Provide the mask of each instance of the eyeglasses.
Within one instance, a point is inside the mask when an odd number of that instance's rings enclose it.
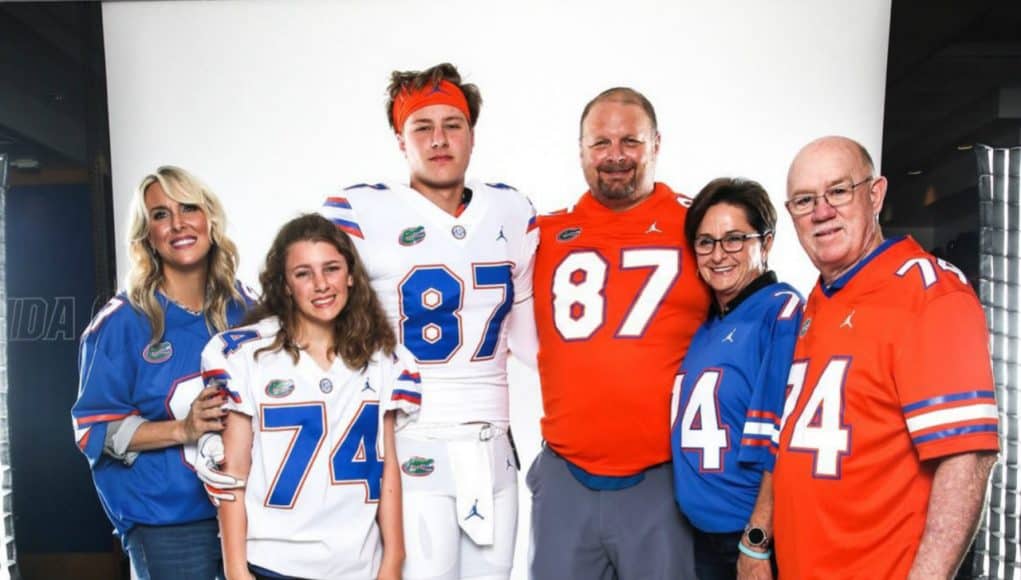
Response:
[[[813,211],[819,198],[824,198],[831,207],[839,207],[847,204],[852,201],[855,189],[866,182],[870,182],[874,179],[870,176],[857,183],[842,183],[831,187],[821,194],[802,193],[795,195],[785,202],[788,211],[794,216],[805,215]]]
[[[697,255],[707,255],[712,254],[718,242],[726,253],[736,253],[742,250],[746,240],[758,238],[762,238],[772,233],[769,229],[765,233],[730,233],[721,238],[715,238],[705,235],[697,236],[694,241],[694,250]]]

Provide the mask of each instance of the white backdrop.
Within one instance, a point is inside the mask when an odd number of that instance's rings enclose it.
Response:
[[[160,164],[178,164],[197,174],[223,198],[231,224],[228,231],[242,250],[241,278],[255,285],[258,267],[278,226],[299,212],[315,209],[325,195],[351,183],[406,178],[406,167],[387,124],[383,105],[390,70],[423,68],[447,60],[457,65],[466,79],[479,85],[484,99],[469,176],[510,183],[530,195],[541,212],[571,204],[585,188],[578,160],[577,135],[580,110],[591,97],[609,86],[629,85],[645,93],[656,106],[663,140],[656,177],[692,197],[708,180],[722,175],[745,176],[763,183],[781,210],[787,166],[799,147],[817,136],[837,133],[857,138],[880,160],[890,0],[771,0],[692,1],[520,0],[516,2],[379,0],[315,1],[253,1],[117,2],[103,5],[107,66],[119,279],[127,272],[124,238],[128,202],[139,179]],[[538,450],[541,404],[535,375],[518,367],[512,369],[512,420],[525,468]],[[816,275],[794,238],[787,212],[783,211],[771,263],[781,277],[807,293]],[[528,503],[524,480],[515,578],[526,578]]]

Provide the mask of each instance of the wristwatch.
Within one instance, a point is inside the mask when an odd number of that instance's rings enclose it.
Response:
[[[770,540],[769,536],[765,529],[747,524],[744,530],[744,541],[751,547],[765,550],[769,547]]]

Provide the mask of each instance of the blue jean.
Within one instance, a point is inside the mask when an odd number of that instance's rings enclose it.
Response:
[[[220,580],[224,579],[217,522],[214,518],[180,525],[155,526],[137,525],[123,538],[124,548],[130,559],[132,580]]]

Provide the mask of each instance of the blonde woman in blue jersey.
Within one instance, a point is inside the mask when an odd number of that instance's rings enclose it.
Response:
[[[264,293],[245,326],[217,335],[201,354],[205,382],[225,388],[230,415],[224,433],[225,473],[246,481],[246,487],[234,491],[239,501],[221,502],[220,513],[225,568],[229,579],[296,578],[346,580],[399,579],[405,551],[401,526],[401,481],[394,448],[394,424],[416,412],[420,401],[419,378],[407,355],[399,358],[396,340],[350,239],[320,215],[304,215],[285,224],[271,246],[260,280]]]
[[[207,187],[183,169],[166,166],[143,178],[132,199],[129,241],[130,266],[128,291],[117,295],[96,315],[81,337],[79,396],[71,411],[78,445],[88,459],[100,499],[130,559],[132,579],[192,578],[200,580],[222,577],[215,513],[194,473],[195,443],[202,433],[222,431],[222,399],[214,389],[204,388],[199,373],[199,353],[212,334],[240,322],[247,301],[235,279],[237,256],[235,246],[225,234],[226,222],[221,203]]]
[[[685,235],[695,253],[699,273],[714,293],[707,319],[694,335],[678,373],[674,386],[672,444],[676,497],[681,510],[693,525],[696,574],[702,580],[744,578],[771,578],[772,471],[787,380],[803,306],[802,298],[792,286],[779,282],[767,264],[776,224],[776,212],[762,186],[751,180],[720,178],[709,183],[694,199],[686,217]]]

